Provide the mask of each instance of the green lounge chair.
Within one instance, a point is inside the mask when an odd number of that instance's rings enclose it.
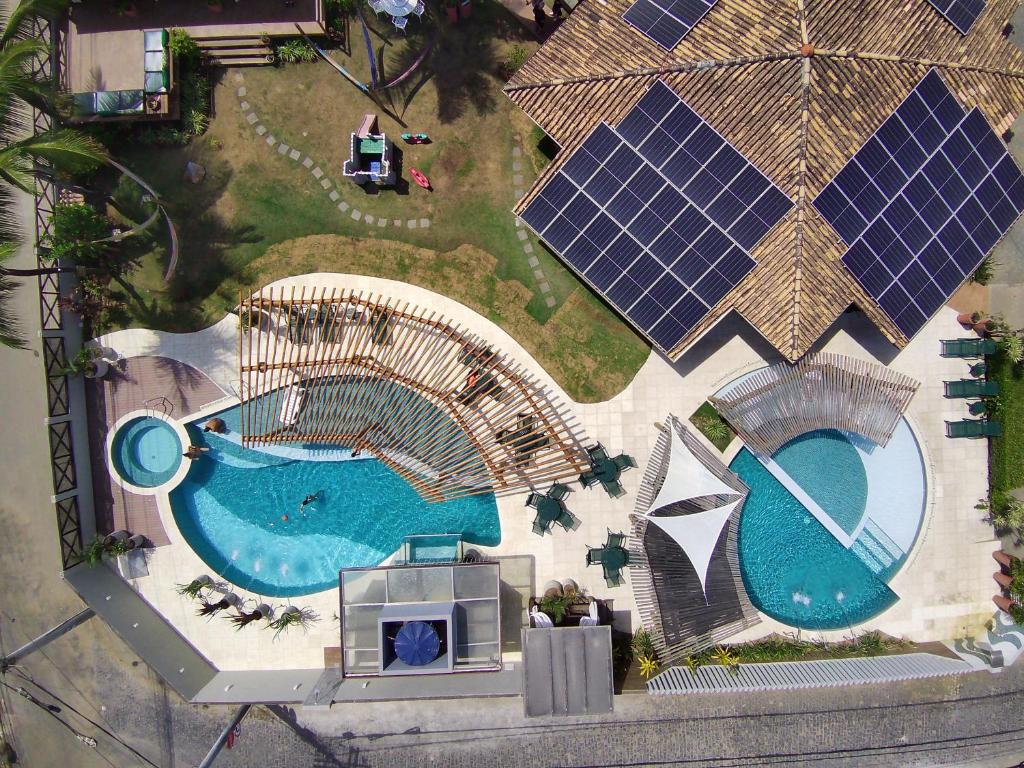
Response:
[[[984,400],[979,400],[969,404],[969,408],[968,409],[970,414],[976,416],[981,416],[987,414],[989,408]]]
[[[941,340],[941,356],[946,357],[969,358],[982,357],[996,353],[996,344],[992,339],[972,338]]]
[[[987,420],[973,419],[965,419],[954,422],[946,421],[946,436],[952,438],[967,438],[998,437],[1002,436],[1001,423]]]
[[[586,565],[589,566],[602,563],[604,548],[592,548],[588,546],[586,557]]]
[[[563,500],[568,496],[572,489],[567,485],[560,483],[554,483],[547,493],[548,496],[557,500]]]
[[[968,398],[993,397],[999,395],[999,385],[997,381],[970,379],[962,379],[954,381],[944,381],[945,398]]]
[[[621,454],[612,458],[613,464],[621,471],[632,468],[637,468],[638,466],[634,459],[630,456],[625,454]]]

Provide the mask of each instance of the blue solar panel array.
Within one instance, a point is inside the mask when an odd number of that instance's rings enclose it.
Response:
[[[954,25],[961,34],[966,35],[985,9],[985,0],[928,0],[948,21]]]
[[[1024,210],[1024,176],[977,107],[967,114],[933,69],[814,200],[815,207],[849,246],[842,262],[908,338],[917,332],[979,264]]]
[[[666,84],[656,82],[616,128],[601,123],[539,192],[521,216],[530,227],[661,349],[670,351],[756,264],[748,252],[792,208],[792,201],[681,100]]]
[[[623,17],[629,24],[667,50],[672,50],[679,42],[707,13],[718,0],[636,0],[627,10]]]

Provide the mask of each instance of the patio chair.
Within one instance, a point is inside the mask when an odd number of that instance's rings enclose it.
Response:
[[[398,17],[392,17],[393,24],[397,30],[404,32],[406,27],[408,23],[408,19],[402,15]]]
[[[579,475],[579,483],[585,488],[591,487],[599,483],[599,480],[593,471],[587,471]]]
[[[1001,423],[993,421],[976,419],[965,419],[954,422],[946,421],[946,436],[952,438],[967,438],[998,437],[1002,435]]]
[[[607,540],[604,548],[622,547],[623,544],[626,538],[624,534],[620,532],[618,533],[614,533],[609,529],[607,529]]]
[[[604,578],[608,587],[619,587],[623,582],[621,571],[620,569],[611,570],[605,567],[604,572]]]
[[[565,499],[568,496],[572,489],[567,485],[560,483],[554,483],[547,493],[548,496],[560,501]]]
[[[999,395],[999,385],[997,381],[970,379],[960,379],[960,380],[944,382],[944,397],[949,398],[968,398],[993,397]]]
[[[412,12],[418,18],[422,16],[425,11],[425,5],[423,1],[419,0],[418,1]]]
[[[586,556],[586,565],[589,566],[602,563],[604,548],[592,548],[588,546]]]
[[[591,460],[595,462],[608,459],[608,455],[606,450],[601,443],[597,443],[597,444],[586,449],[588,456],[590,456]]]
[[[988,406],[984,400],[979,400],[969,404],[968,410],[971,415],[980,416],[987,414],[988,410]]]
[[[525,505],[532,508],[538,508],[540,502],[541,496],[539,493],[531,492],[528,496]]]
[[[970,366],[969,372],[972,377],[979,378],[983,378],[987,372],[987,364],[984,362],[979,362]]]
[[[625,495],[625,491],[617,480],[607,480],[601,482],[605,490],[611,498],[618,498]]]
[[[373,11],[378,14],[384,13],[384,3],[380,0],[369,0],[368,4]]]
[[[941,340],[941,357],[973,358],[982,357],[996,353],[996,343],[991,339],[972,338]]]
[[[534,518],[533,525],[533,533],[542,536],[549,531],[549,526],[542,523],[539,518]]]
[[[625,454],[621,454],[612,458],[612,461],[617,468],[622,471],[632,468],[637,468],[638,466],[634,459],[630,456]]]
[[[565,531],[570,531],[578,529],[581,524],[580,520],[567,510],[563,509],[560,515],[556,518],[555,522],[559,524]]]

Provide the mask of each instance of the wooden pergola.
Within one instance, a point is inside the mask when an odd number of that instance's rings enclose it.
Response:
[[[782,363],[759,371],[719,397],[710,397],[711,401],[748,447],[768,457],[791,440],[807,432],[822,429],[836,429],[859,434],[882,446],[886,444],[920,384],[910,377],[881,365],[833,353],[820,353],[803,358],[797,365]]]
[[[347,290],[290,286],[266,288],[240,299],[239,369],[242,393],[242,439],[245,446],[281,443],[345,446],[354,452],[371,454],[407,480],[425,498],[433,502],[487,492],[507,494],[573,476],[587,467],[584,438],[564,404],[522,366],[480,338],[434,312],[381,296]]]

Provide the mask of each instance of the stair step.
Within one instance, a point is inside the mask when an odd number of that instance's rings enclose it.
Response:
[[[274,62],[268,60],[266,55],[260,56],[250,56],[234,58],[223,58],[215,57],[209,61],[213,65],[236,67],[241,66],[265,66]]]
[[[245,48],[219,49],[215,51],[208,52],[208,58],[225,59],[236,57],[246,57],[272,54],[271,50],[267,48],[251,47]]]
[[[268,48],[270,47],[257,37],[250,37],[248,38],[235,38],[215,41],[211,41],[199,43],[199,49],[206,51],[216,51],[224,49],[251,47]]]

